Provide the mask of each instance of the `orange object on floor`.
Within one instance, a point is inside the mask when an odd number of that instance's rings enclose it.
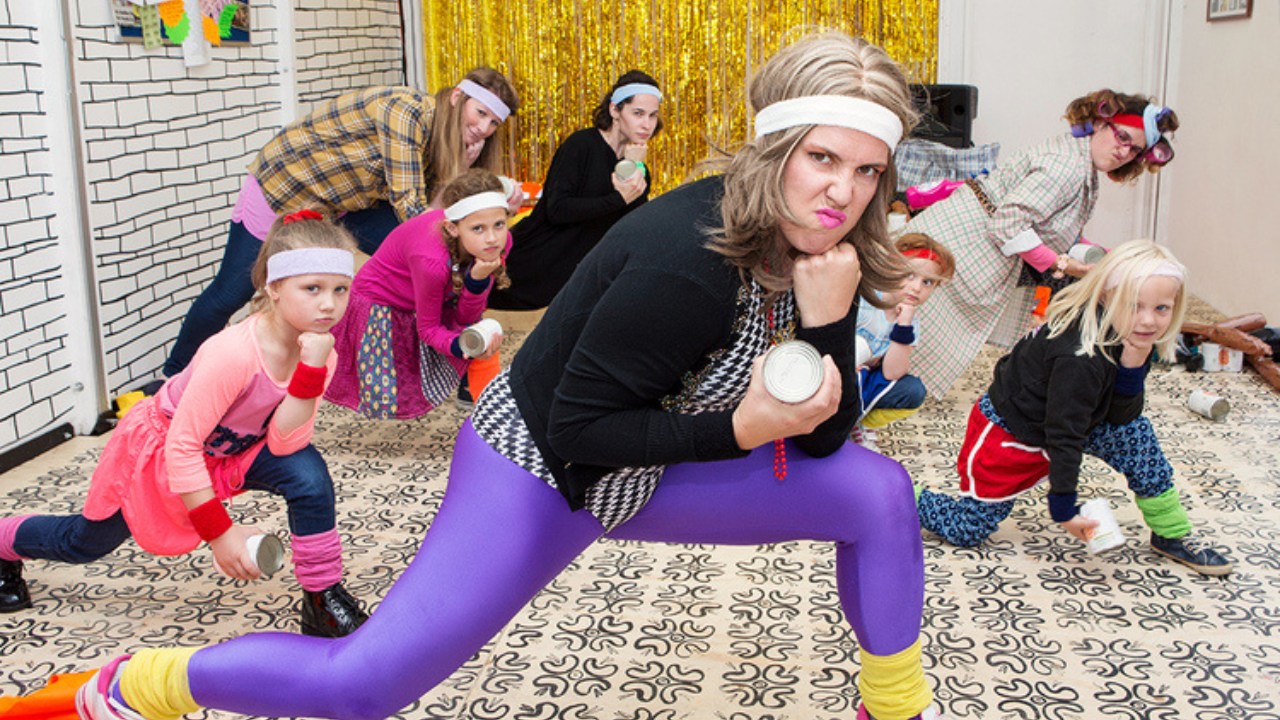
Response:
[[[80,687],[90,680],[97,670],[78,673],[52,675],[46,687],[29,695],[21,697],[0,697],[0,718],[7,720],[80,720],[75,707],[75,694]]]
[[[501,370],[501,359],[499,351],[491,358],[484,360],[473,360],[468,367],[467,374],[468,383],[472,398],[479,398],[480,394],[489,383]]]

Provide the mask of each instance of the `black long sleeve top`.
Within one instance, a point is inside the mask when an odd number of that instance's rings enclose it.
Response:
[[[612,469],[729,459],[749,454],[737,446],[732,423],[732,409],[691,414],[665,409],[663,402],[710,364],[716,352],[729,346],[735,332],[736,301],[743,282],[737,269],[706,246],[706,229],[719,225],[720,178],[709,178],[669,192],[619,221],[581,265],[512,361],[509,381],[521,415],[559,487],[574,508],[581,507],[587,488]],[[834,358],[846,389],[837,414],[806,436],[793,439],[806,453],[820,457],[834,452],[846,439],[861,407],[853,371],[856,300],[845,319],[817,328],[796,327],[796,335]],[[745,393],[751,369],[749,361],[726,373],[713,373],[705,382],[734,383]]]

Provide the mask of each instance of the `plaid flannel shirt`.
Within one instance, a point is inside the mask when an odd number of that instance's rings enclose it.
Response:
[[[345,93],[281,130],[263,149],[249,170],[258,181],[269,204],[281,216],[318,203],[335,212],[362,210],[381,200],[389,201],[402,222],[427,210],[431,199],[424,176],[426,150],[430,135],[435,99],[411,88],[383,86]]]

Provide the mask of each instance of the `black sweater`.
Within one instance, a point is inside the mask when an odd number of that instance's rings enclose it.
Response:
[[[565,284],[579,263],[621,217],[647,201],[649,188],[629,204],[613,186],[612,177],[618,156],[595,127],[573,132],[557,150],[548,169],[541,197],[527,217],[512,226],[513,247],[506,261],[506,269],[511,282],[509,288],[491,291],[488,307],[504,310],[531,310],[546,307]]]
[[[618,468],[723,460],[747,455],[736,444],[730,410],[692,414],[664,411],[659,401],[680,388],[687,375],[707,366],[709,354],[730,344],[734,327],[735,301],[742,282],[737,269],[706,247],[705,228],[719,225],[720,178],[711,178],[671,191],[621,220],[586,258],[512,361],[510,380],[519,411],[570,506],[580,508],[587,488],[606,473]],[[805,452],[818,457],[832,453],[845,441],[861,407],[853,372],[855,305],[845,319],[819,328],[797,328],[795,335],[834,357],[846,391],[839,412],[808,436],[794,439]],[[749,364],[733,379],[745,389],[750,371]]]
[[[1134,395],[1120,394],[1115,387],[1121,348],[1114,345],[1089,357],[1075,354],[1082,346],[1077,323],[1055,338],[1048,338],[1048,326],[1042,326],[1018,342],[1011,351],[997,362],[988,394],[997,412],[1005,421],[1011,433],[1025,443],[1044,448],[1050,457],[1050,495],[1072,495],[1076,493],[1083,448],[1089,433],[1105,420],[1114,424],[1126,424],[1140,416],[1143,408],[1143,391],[1138,386]]]

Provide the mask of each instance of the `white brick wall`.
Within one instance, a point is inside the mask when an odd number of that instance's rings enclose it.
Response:
[[[50,186],[46,155],[51,139],[45,133],[40,42],[35,24],[10,8],[21,0],[0,3],[0,453],[59,424],[72,404],[65,313],[83,312],[99,303],[107,394],[112,397],[156,376],[189,306],[219,266],[230,213],[247,165],[276,131],[282,103],[279,87],[277,0],[252,0],[252,44],[211,48],[209,65],[186,68],[179,48],[144,49],[140,44],[116,42],[104,0],[77,0],[71,4],[73,73],[80,102],[89,238],[55,238],[53,221],[69,202]],[[296,0],[298,104],[302,111],[349,88],[403,83],[398,0]],[[78,251],[80,242],[91,246],[97,298],[69,295],[58,263],[67,247]]]
[[[60,258],[51,224],[55,206],[50,194],[47,153],[49,139],[43,131],[43,96],[36,44],[39,40],[37,28],[11,16],[7,5],[0,15],[0,449],[6,449],[66,421],[71,382],[66,344],[68,303],[61,278]]]
[[[402,68],[402,49],[398,0],[314,0],[298,4],[295,10],[298,95],[300,113],[307,113],[317,105],[349,90],[376,85],[400,85],[406,83]]]

